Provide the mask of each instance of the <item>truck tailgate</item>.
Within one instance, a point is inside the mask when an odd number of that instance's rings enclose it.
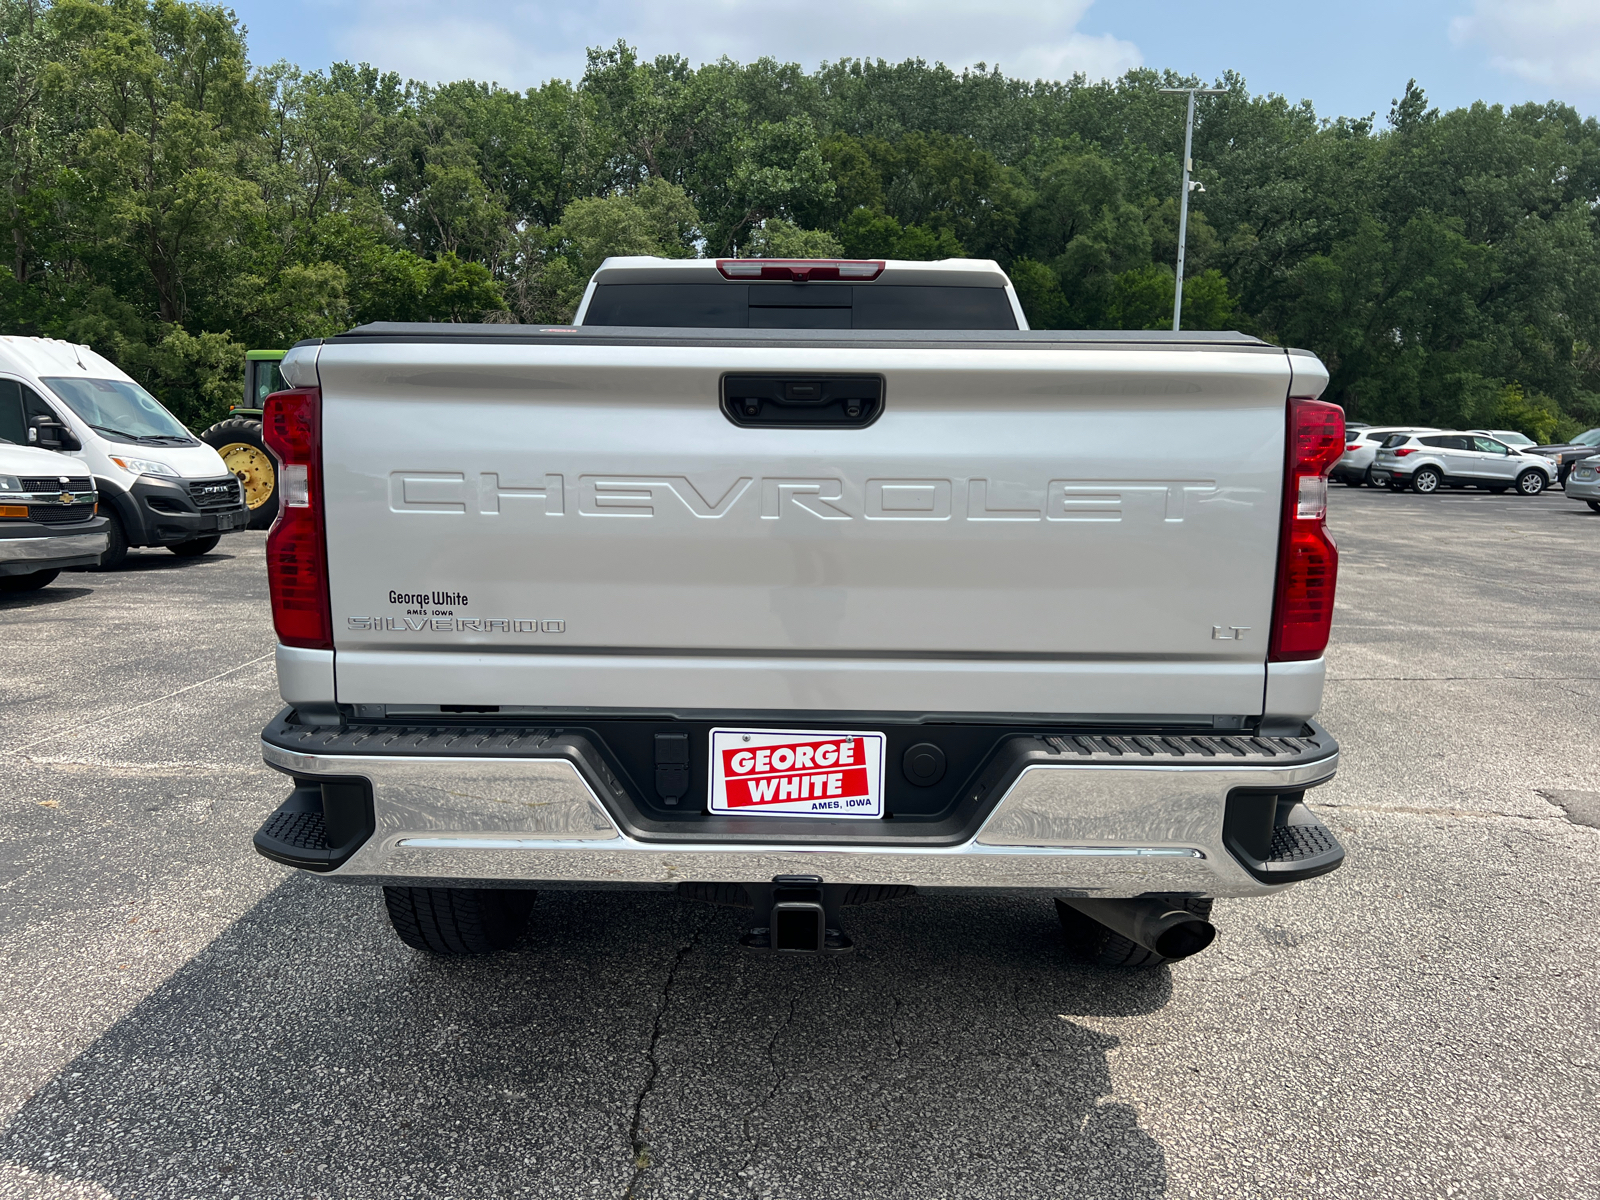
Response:
[[[1261,712],[1279,526],[1289,365],[1282,351],[1267,346],[807,345],[777,339],[766,345],[418,342],[330,343],[321,347],[324,482],[340,702],[678,710],[805,710],[1171,716]],[[874,375],[883,378],[884,414],[864,429],[738,428],[720,410],[718,388],[725,374]]]

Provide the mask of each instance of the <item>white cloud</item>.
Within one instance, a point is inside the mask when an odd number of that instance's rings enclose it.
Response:
[[[1472,13],[1452,19],[1449,32],[1454,45],[1478,44],[1491,48],[1490,64],[1499,70],[1542,86],[1590,91],[1600,88],[1600,5],[1594,0],[1474,0]]]
[[[575,78],[583,72],[585,47],[626,41],[646,56],[679,52],[697,64],[725,55],[744,62],[764,55],[813,67],[820,61],[843,58],[928,59],[958,68],[984,62],[1021,77],[1065,78],[1080,71],[1094,78],[1113,77],[1143,62],[1137,45],[1108,35],[1090,36],[1076,30],[1093,0],[761,0],[682,0],[669,4],[637,0],[591,0],[574,5],[568,0],[358,0],[353,19],[335,38],[342,55],[411,77],[436,81],[470,77],[522,88],[555,77]]]

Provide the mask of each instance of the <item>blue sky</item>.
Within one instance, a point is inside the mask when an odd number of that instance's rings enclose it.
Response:
[[[1026,77],[1115,76],[1134,64],[1195,73],[1209,80],[1228,68],[1241,72],[1252,90],[1311,99],[1322,116],[1384,114],[1413,75],[1438,105],[1562,99],[1588,114],[1600,113],[1600,0],[1360,0],[1315,4],[1265,0],[675,0],[296,0],[236,0],[233,6],[249,30],[252,60],[260,64],[283,58],[309,69],[347,58],[432,81],[471,77],[518,87],[582,73],[585,47],[625,39],[647,55],[676,51],[698,63],[725,54],[744,61],[764,54],[813,66],[825,58],[922,56],[958,67],[984,60]]]

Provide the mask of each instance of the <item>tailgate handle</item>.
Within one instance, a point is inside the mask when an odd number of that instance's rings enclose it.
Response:
[[[819,376],[727,375],[722,380],[721,408],[729,420],[742,427],[809,428],[863,428],[873,423],[883,410],[884,380],[879,376]]]

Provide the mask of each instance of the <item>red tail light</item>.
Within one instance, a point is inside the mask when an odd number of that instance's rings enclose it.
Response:
[[[319,388],[299,388],[272,394],[264,402],[263,435],[267,446],[278,459],[280,510],[267,538],[268,581],[275,628],[281,644],[304,648],[333,649],[323,514],[320,433],[321,396]]]
[[[1340,456],[1344,442],[1344,411],[1337,405],[1308,399],[1290,398],[1287,413],[1287,455],[1278,572],[1269,654],[1271,661],[1308,660],[1322,656],[1329,639],[1334,602],[1338,558],[1337,548],[1325,524],[1328,484],[1327,473]]]
[[[846,280],[869,281],[877,278],[886,267],[883,261],[862,260],[790,259],[719,259],[716,265],[725,278],[740,280],[758,279],[792,281],[835,281]]]
[[[1401,447],[1393,450],[1392,453],[1395,457],[1404,457],[1418,451],[1419,447]]]
[[[1360,442],[1348,444],[1345,448],[1347,452],[1356,450],[1360,448]]]

